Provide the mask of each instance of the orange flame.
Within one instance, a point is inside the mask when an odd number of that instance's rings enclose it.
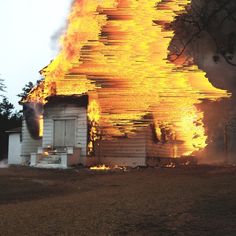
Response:
[[[98,171],[103,170],[110,170],[110,167],[108,167],[104,165],[99,165],[101,166],[96,166],[90,167],[90,170],[94,170]]]
[[[91,128],[90,126],[89,138],[90,138],[88,146],[88,154],[91,155],[93,154],[95,142],[100,139],[99,138],[98,129],[100,117],[100,109],[98,104],[96,100],[91,100],[88,107],[88,116],[90,123]]]
[[[88,114],[89,120],[95,122],[95,123],[99,123],[100,117],[100,109],[98,104],[96,100],[92,100],[89,105],[88,110]]]
[[[43,84],[43,90],[39,87],[40,101],[45,101],[46,97],[53,95],[96,94],[97,99],[92,101],[89,107],[88,116],[91,121],[100,125],[103,129],[104,138],[121,135],[125,133],[129,133],[140,127],[145,126],[149,122],[154,122],[159,128],[164,123],[169,123],[176,137],[174,156],[187,155],[206,146],[206,138],[204,126],[202,121],[203,113],[197,109],[195,105],[201,102],[201,99],[210,99],[215,100],[229,95],[224,91],[214,88],[207,79],[204,73],[195,66],[186,68],[175,65],[167,61],[168,48],[174,33],[170,30],[165,30],[163,26],[167,23],[171,23],[177,15],[182,13],[191,0],[138,0],[75,0],[68,21],[68,28],[61,40],[62,44],[61,52],[50,65],[42,70],[45,80]],[[28,98],[34,100],[37,95],[37,88]],[[147,114],[152,114],[155,120],[151,121],[144,118]],[[91,132],[96,133],[96,129]]]

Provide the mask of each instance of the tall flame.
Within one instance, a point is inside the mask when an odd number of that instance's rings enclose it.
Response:
[[[209,83],[204,73],[195,66],[183,67],[172,64],[166,59],[170,42],[174,35],[173,31],[165,29],[165,25],[172,22],[176,16],[184,11],[190,0],[75,0],[68,21],[68,28],[62,39],[62,48],[60,53],[48,67],[44,68],[42,72],[45,77],[43,94],[44,98],[51,95],[67,95],[89,93],[96,94],[96,102],[100,110],[100,114],[93,114],[96,110],[90,109],[89,114],[103,129],[104,138],[132,133],[137,128],[146,126],[148,122],[154,122],[158,127],[164,123],[169,125],[175,134],[175,140],[182,140],[182,145],[174,150],[176,156],[188,154],[205,147],[206,141],[204,126],[202,120],[204,114],[195,107],[203,99],[216,99],[227,96],[226,92],[215,88]],[[152,113],[153,121],[144,118]],[[95,106],[95,102],[93,100],[90,108]]]
[[[42,137],[43,135],[43,115],[40,115],[39,118],[39,137]]]
[[[99,140],[98,126],[100,118],[100,109],[98,104],[96,100],[91,100],[89,105],[88,108],[88,116],[90,123],[89,141],[88,148],[88,154],[91,155],[93,154],[95,142],[98,140]]]

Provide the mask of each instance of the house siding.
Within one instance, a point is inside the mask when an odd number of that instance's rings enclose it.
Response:
[[[75,147],[80,148],[81,148],[81,155],[83,160],[87,153],[87,111],[85,107],[79,107],[75,104],[76,105],[70,104],[54,104],[56,105],[45,106],[44,111],[44,121],[43,142],[42,144],[45,149],[48,145],[53,146],[54,124],[54,120],[59,119],[75,119],[76,123],[75,124]]]
[[[25,119],[23,119],[22,126],[22,147],[21,156],[24,158],[29,158],[31,153],[33,153],[37,152],[37,148],[41,146],[42,144],[42,139],[38,139],[38,140],[32,138],[28,130]],[[23,161],[24,163],[24,160]]]
[[[134,135],[132,135],[127,138],[116,138],[112,140],[103,140],[99,142],[99,145],[97,145],[95,151],[95,155],[99,162],[109,165],[113,165],[134,166],[132,167],[139,166],[145,166],[146,149],[145,142],[145,130],[140,130]]]

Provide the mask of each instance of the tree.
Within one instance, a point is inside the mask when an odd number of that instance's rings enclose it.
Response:
[[[0,104],[0,112],[1,116],[7,118],[5,119],[10,119],[12,113],[14,109],[14,105],[10,103],[6,97],[4,97],[2,102]]]
[[[19,94],[17,96],[23,99],[25,99],[30,91],[31,91],[34,86],[35,85],[31,82],[29,82],[26,84],[25,85],[22,89],[22,92]]]
[[[40,79],[36,81],[36,84],[35,84],[32,82],[31,81],[26,84],[25,85],[22,89],[22,92],[20,94],[16,95],[22,99],[25,99],[31,90],[40,83],[41,83],[42,79]]]
[[[235,56],[234,56],[236,48],[236,0],[192,0],[191,6],[187,7],[187,12],[177,17],[175,22],[172,25],[175,31],[175,36],[170,47],[170,58],[172,61],[176,61],[182,57],[183,57],[187,60],[191,61],[191,52],[193,51],[194,45],[198,42],[204,43],[203,42],[206,37],[211,41],[211,45],[214,45],[215,51],[213,58],[212,59],[217,63],[222,57],[229,65],[236,66]]]
[[[6,85],[5,87],[4,83],[4,80],[2,79],[0,79],[0,92],[5,92]]]
[[[6,87],[4,83],[4,80],[0,79],[0,97],[2,97],[2,101],[0,103],[0,159],[7,158],[8,148],[8,135],[5,131],[18,127],[20,127],[22,123],[22,117],[21,113],[14,110],[14,105],[11,103],[9,101],[1,92],[5,92]]]
[[[236,69],[236,0],[192,0],[185,13],[177,17],[171,26],[175,32],[175,36],[171,43],[169,48],[170,52],[169,57],[171,61],[177,64],[185,63],[187,65],[194,63],[198,65],[200,69],[206,72],[206,76],[211,84],[218,88],[226,90],[231,93],[231,97],[214,101],[205,100],[198,104],[196,107],[204,113],[203,121],[208,139],[208,144],[206,153],[216,156],[224,155],[225,141],[225,125],[230,122],[232,118],[236,117],[235,107],[236,97],[236,79],[235,75]]]

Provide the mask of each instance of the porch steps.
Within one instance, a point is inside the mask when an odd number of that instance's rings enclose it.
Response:
[[[61,158],[57,155],[51,155],[47,156],[44,156],[40,161],[39,159],[39,163],[44,164],[59,164],[61,162]]]
[[[61,164],[61,158],[57,155],[48,155],[50,156],[45,156],[41,159],[38,162],[35,167],[40,168],[63,168]]]
[[[79,164],[80,162],[80,156],[81,150],[80,148],[68,147],[58,150],[45,149],[40,147],[37,153],[31,153],[30,160],[30,165],[31,167],[42,168],[52,168],[65,169],[69,167],[70,166],[74,166]]]

